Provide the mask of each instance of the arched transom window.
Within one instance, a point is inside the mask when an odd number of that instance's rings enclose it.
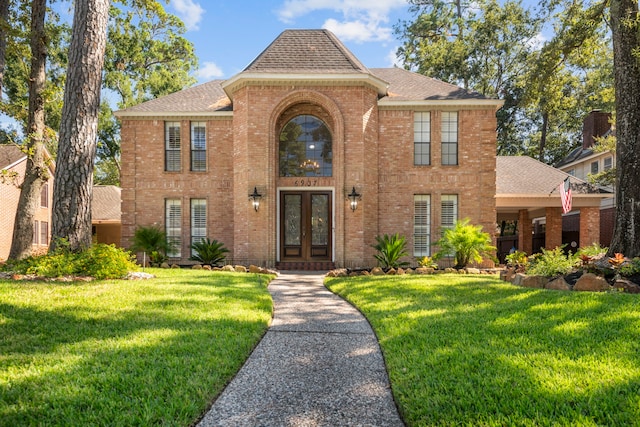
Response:
[[[279,171],[281,177],[327,177],[332,176],[332,136],[327,126],[322,120],[310,115],[299,115],[290,120],[282,129],[279,139]]]

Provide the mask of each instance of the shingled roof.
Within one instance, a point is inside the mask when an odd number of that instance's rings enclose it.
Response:
[[[327,30],[309,29],[305,30],[285,30],[252,62],[245,68],[244,72],[257,72],[276,73],[280,72],[293,73],[369,73],[368,69],[354,56],[334,34]]]
[[[13,165],[20,160],[27,157],[16,144],[0,144],[0,169],[5,169]]]
[[[570,180],[572,194],[607,194],[611,192],[590,184],[553,167],[527,156],[496,156],[496,195],[529,195],[548,196],[553,193],[559,195],[559,186],[568,176]]]

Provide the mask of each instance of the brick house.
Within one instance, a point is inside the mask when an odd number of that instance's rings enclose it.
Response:
[[[9,254],[11,246],[16,212],[20,195],[19,185],[22,181],[26,170],[27,157],[18,146],[11,144],[0,145],[0,169],[6,177],[0,182],[0,220],[0,260],[6,260]],[[49,181],[43,185],[38,206],[35,213],[32,251],[37,252],[46,252],[50,241],[53,186],[54,166],[52,161],[49,165]]]
[[[496,223],[496,112],[503,102],[399,68],[366,68],[331,32],[324,30],[285,30],[243,71],[227,80],[215,80],[117,112],[122,128],[122,244],[127,248],[137,226],[162,226],[178,248],[171,256],[172,262],[188,264],[191,243],[204,237],[220,240],[231,250],[227,262],[291,268],[364,267],[373,265],[375,235],[399,233],[407,237],[411,256],[430,255],[441,229],[465,217],[492,233]]]

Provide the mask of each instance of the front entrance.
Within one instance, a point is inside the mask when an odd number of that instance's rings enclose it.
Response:
[[[289,191],[280,193],[280,262],[291,262],[330,261],[332,254],[332,226],[331,222],[332,212],[332,193],[328,191]]]

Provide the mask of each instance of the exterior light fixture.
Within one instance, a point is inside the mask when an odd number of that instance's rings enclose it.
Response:
[[[252,204],[256,212],[259,210],[260,202],[262,195],[257,191],[257,187],[254,187],[254,190],[252,194],[249,194],[249,198],[252,202]]]
[[[355,187],[353,187],[351,193],[347,196],[350,201],[350,206],[352,211],[356,210],[358,205],[358,201],[361,200],[362,196],[361,194],[356,192]]]

